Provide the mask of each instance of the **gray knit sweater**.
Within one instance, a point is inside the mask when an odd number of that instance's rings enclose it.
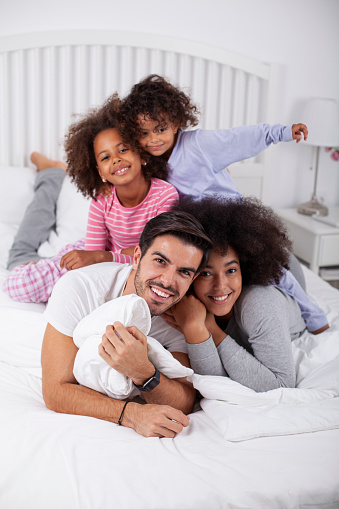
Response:
[[[281,387],[295,387],[296,378],[294,361],[292,355],[291,342],[302,334],[306,327],[297,302],[291,297],[274,286],[252,286],[244,288],[233,309],[233,315],[225,330],[227,337],[216,347],[211,336],[205,343],[187,345],[192,369],[199,374],[228,376],[232,379],[256,391],[261,392]]]

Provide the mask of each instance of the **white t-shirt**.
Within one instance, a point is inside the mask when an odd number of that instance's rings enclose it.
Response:
[[[72,338],[74,329],[82,319],[98,307],[105,303],[122,295],[127,279],[132,269],[132,265],[110,262],[92,265],[69,272],[58,281],[54,288],[45,312],[46,319],[57,331]],[[159,316],[154,316],[152,320],[151,328],[149,335],[156,339],[167,349],[171,352],[180,352],[187,353],[187,346],[183,335],[178,331],[170,326]]]

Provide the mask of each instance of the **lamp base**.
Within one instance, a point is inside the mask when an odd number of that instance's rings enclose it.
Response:
[[[305,203],[299,205],[297,210],[299,214],[310,215],[316,215],[327,216],[328,214],[328,208],[320,203],[314,195],[311,200]]]

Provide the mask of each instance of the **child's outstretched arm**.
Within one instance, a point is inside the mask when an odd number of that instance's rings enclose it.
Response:
[[[292,127],[292,136],[294,141],[295,139],[297,144],[298,143],[304,138],[305,142],[307,140],[308,136],[308,130],[307,126],[301,123],[297,123],[299,124],[293,124]]]

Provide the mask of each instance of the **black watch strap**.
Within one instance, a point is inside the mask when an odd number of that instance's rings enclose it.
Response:
[[[151,392],[160,382],[160,373],[156,367],[155,369],[155,374],[147,380],[146,380],[142,386],[139,386],[135,384],[134,385],[136,388],[143,392]]]

